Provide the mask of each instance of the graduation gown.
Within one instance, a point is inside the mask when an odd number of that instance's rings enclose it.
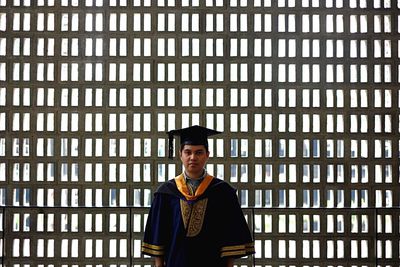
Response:
[[[226,263],[226,257],[242,257],[254,253],[254,245],[249,228],[244,217],[236,195],[236,190],[224,181],[208,175],[201,183],[194,196],[190,195],[182,174],[174,179],[170,180],[159,187],[155,193],[153,202],[147,220],[142,248],[142,253],[152,256],[163,256],[167,267],[223,267]]]

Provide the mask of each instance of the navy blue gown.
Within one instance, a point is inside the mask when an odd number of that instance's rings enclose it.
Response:
[[[235,189],[225,182],[213,177],[204,192],[194,200],[187,200],[177,186],[177,179],[173,179],[161,185],[155,193],[153,202],[147,220],[142,248],[142,253],[147,255],[164,257],[166,267],[221,267],[226,266],[226,257],[238,258],[254,253],[254,245],[250,231],[239,204]]]

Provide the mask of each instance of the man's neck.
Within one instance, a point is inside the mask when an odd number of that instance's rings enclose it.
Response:
[[[203,171],[199,173],[190,173],[185,171],[185,174],[186,178],[193,179],[191,180],[196,180],[200,179],[204,177],[206,173],[206,172],[203,168]]]

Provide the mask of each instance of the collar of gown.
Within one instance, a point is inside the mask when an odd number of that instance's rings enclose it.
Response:
[[[176,177],[175,176],[175,181],[178,189],[186,199],[187,200],[195,200],[203,194],[206,190],[210,184],[213,179],[213,176],[206,174],[203,181],[201,182],[196,191],[194,195],[191,195],[183,173]]]

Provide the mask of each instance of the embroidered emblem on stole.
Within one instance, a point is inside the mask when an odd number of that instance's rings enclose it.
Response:
[[[188,204],[190,203],[186,201],[181,199],[180,201],[181,213],[185,229],[187,230],[187,237],[193,237],[199,234],[202,228],[203,223],[204,219],[205,213],[207,206],[208,199],[202,199],[193,203],[194,204]]]

